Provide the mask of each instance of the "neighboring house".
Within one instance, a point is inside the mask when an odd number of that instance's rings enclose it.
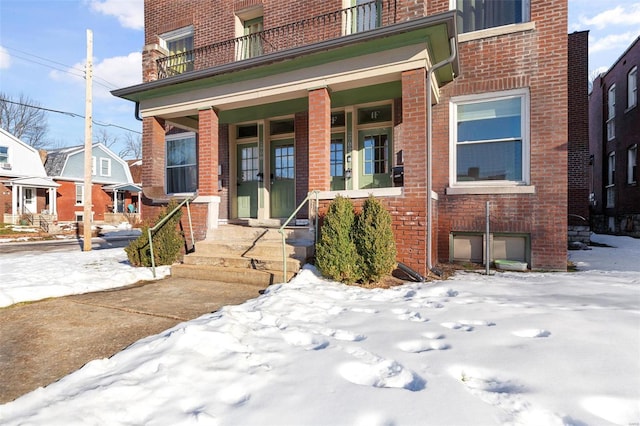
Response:
[[[128,205],[134,203],[140,188],[133,183],[128,164],[102,144],[98,143],[92,146],[92,221],[100,222],[104,221],[111,222],[127,211]],[[77,146],[48,151],[45,167],[47,174],[51,177],[60,185],[58,189],[58,219],[65,222],[82,221],[84,214],[84,146]]]
[[[152,219],[170,197],[196,196],[192,209],[196,239],[203,239],[221,222],[250,218],[263,220],[287,218],[311,191],[318,190],[322,212],[338,193],[354,199],[358,205],[371,193],[392,213],[399,260],[423,275],[438,261],[483,261],[485,254],[486,207],[489,202],[491,258],[525,261],[532,269],[566,270],[567,226],[567,3],[531,0],[485,2],[464,0],[337,0],[321,2],[235,0],[217,1],[215,10],[204,8],[199,2],[146,0],[142,84],[113,91],[113,95],[133,101],[143,121],[143,198],[145,218]],[[305,206],[297,215],[302,219],[309,214]]]
[[[590,181],[589,132],[588,71],[588,31],[580,31],[568,35],[568,212],[569,242],[589,243],[590,239],[590,218],[589,203]]]
[[[2,221],[6,223],[18,224],[25,221],[31,223],[39,224],[41,215],[48,221],[55,220],[56,212],[56,189],[59,185],[47,176],[39,151],[26,144],[3,129],[0,129],[0,205],[3,214]]]
[[[640,178],[638,170],[638,147],[640,143],[640,108],[638,104],[638,69],[640,65],[640,36],[629,47],[608,70],[593,80],[593,88],[589,98],[589,129],[590,153],[592,158],[591,207],[592,229],[597,232],[608,232],[640,236]]]

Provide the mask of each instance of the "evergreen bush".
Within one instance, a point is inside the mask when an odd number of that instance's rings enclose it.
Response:
[[[391,273],[397,266],[396,259],[397,251],[392,229],[392,219],[390,214],[375,197],[371,196],[364,202],[361,214],[357,217],[353,237],[359,256],[363,278],[370,282],[378,281],[382,277]]]
[[[177,261],[180,255],[180,251],[183,245],[183,236],[178,227],[182,214],[183,213],[179,210],[157,230],[152,234],[153,242],[155,266],[170,265]],[[148,267],[152,266],[148,235],[149,225],[142,225],[142,234],[125,248],[129,262],[134,266],[143,266]],[[178,205],[177,201],[171,200],[165,209],[163,209],[155,221],[155,223],[159,223],[163,219]]]
[[[319,240],[316,245],[316,265],[323,276],[341,282],[351,284],[362,279],[359,256],[352,235],[355,219],[353,204],[346,198],[337,196],[330,204],[322,226]]]

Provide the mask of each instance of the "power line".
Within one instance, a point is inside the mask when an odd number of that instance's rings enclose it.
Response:
[[[43,66],[51,68],[55,70],[67,73],[75,76],[84,78],[85,73],[84,69],[77,68],[69,65],[36,55],[17,49],[7,46],[3,46],[6,48],[38,59],[44,61],[59,65],[67,69],[62,69],[51,65],[23,57],[19,55],[13,54],[11,55],[14,57]],[[102,83],[93,81],[97,84],[108,89],[114,89],[119,87],[117,85],[93,74],[94,79],[102,80],[102,81],[110,86],[110,87]],[[71,72],[76,71],[77,73]]]
[[[60,114],[67,115],[73,117],[81,118],[85,119],[85,116],[80,114],[52,109],[38,106],[30,105],[12,101],[7,99],[0,98],[0,102],[5,102],[25,107],[37,109]],[[134,133],[138,134],[142,134],[141,132],[134,130],[118,125],[110,123],[102,123],[95,120],[92,120],[93,123],[99,126],[106,127],[114,127]]]

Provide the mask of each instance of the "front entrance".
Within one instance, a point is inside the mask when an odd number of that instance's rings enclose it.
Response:
[[[37,213],[37,203],[36,190],[33,188],[23,188],[24,209],[23,213],[28,214],[32,214]]]
[[[272,141],[270,155],[271,160],[270,165],[271,174],[270,189],[270,212],[271,218],[288,218],[295,209],[295,164],[294,141],[291,139]]]
[[[257,143],[246,143],[237,145],[237,169],[238,173],[237,180],[237,214],[238,218],[257,218],[258,210],[258,186],[262,176],[259,169],[259,152]]]

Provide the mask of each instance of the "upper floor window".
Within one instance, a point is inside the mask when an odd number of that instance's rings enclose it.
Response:
[[[608,154],[607,171],[606,194],[607,198],[606,203],[606,207],[610,208],[615,206],[615,154],[616,153],[612,152]]]
[[[169,75],[177,75],[194,69],[194,57],[193,53],[194,45],[194,31],[192,26],[188,26],[160,35],[161,45],[167,49],[170,60],[167,66],[167,71]]]
[[[76,184],[75,190],[76,195],[75,196],[75,204],[78,205],[83,205],[84,203],[84,184]]]
[[[607,102],[607,140],[611,140],[615,138],[615,107],[616,99],[615,101],[616,93],[616,88],[615,84],[608,89]]]
[[[631,109],[637,105],[637,66],[634,66],[629,72],[627,76],[627,109]]]
[[[455,0],[458,13],[458,31],[462,33],[476,31],[511,24],[521,23],[530,21],[530,0]]]
[[[107,158],[100,158],[100,175],[103,176],[111,176],[111,159]]]
[[[190,132],[166,136],[166,190],[167,194],[183,193],[191,193],[196,191],[198,174],[197,169],[196,138],[194,133]]]
[[[346,10],[344,17],[345,20],[343,24],[343,34],[349,34],[365,31],[377,28],[381,26],[381,13],[382,9],[381,0],[345,0],[343,4]]]
[[[452,184],[472,186],[502,183],[520,184],[529,182],[529,156],[528,117],[529,105],[528,90],[514,90],[507,92],[465,96],[451,100],[452,127]]]
[[[9,163],[8,147],[4,146],[0,146],[0,164],[7,163]]]
[[[637,155],[638,149],[637,145],[633,145],[628,149],[627,156],[627,184],[635,184],[638,178],[637,173],[637,169],[638,157]]]

